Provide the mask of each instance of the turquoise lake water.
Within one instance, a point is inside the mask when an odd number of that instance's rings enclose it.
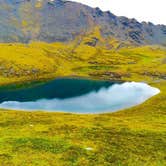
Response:
[[[159,93],[159,89],[152,87],[147,84],[143,83],[131,82],[126,82],[122,83],[106,81],[98,81],[82,79],[70,78],[63,78],[59,79],[56,79],[52,81],[45,82],[39,83],[39,82],[18,86],[10,86],[0,87],[0,108],[9,109],[23,110],[34,111],[38,110],[45,111],[65,112],[78,113],[99,113],[112,112],[131,107],[142,103],[151,97]]]

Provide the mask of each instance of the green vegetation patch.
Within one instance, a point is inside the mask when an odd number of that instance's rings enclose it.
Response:
[[[41,138],[20,138],[15,140],[14,140],[12,144],[13,144],[13,149],[14,151],[17,150],[27,147],[35,150],[48,152],[55,153],[55,154],[58,153],[62,153],[64,152],[72,146],[70,144],[65,141],[67,140],[59,139],[55,139],[55,140],[53,139],[49,140],[51,139]]]

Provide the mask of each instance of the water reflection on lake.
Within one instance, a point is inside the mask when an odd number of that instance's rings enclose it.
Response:
[[[78,79],[65,78],[63,79],[58,79],[51,81],[43,83],[35,83],[27,86],[19,87],[5,87],[0,88],[0,108],[10,109],[25,110],[36,110],[53,111],[60,112],[83,113],[98,113],[111,112],[131,107],[142,103],[151,97],[159,93],[159,89],[152,87],[147,84],[143,83],[130,82],[118,83],[106,81],[96,81],[92,80]]]

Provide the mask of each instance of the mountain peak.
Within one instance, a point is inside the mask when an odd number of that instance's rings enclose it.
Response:
[[[32,40],[36,40],[49,42],[53,42],[58,41],[65,42],[73,39],[79,35],[88,33],[92,31],[96,27],[100,27],[101,35],[105,38],[115,38],[122,42],[125,41],[136,44],[166,44],[166,26],[162,25],[155,25],[151,23],[147,23],[143,22],[141,23],[134,19],[129,19],[126,17],[118,17],[111,13],[110,11],[104,12],[99,8],[93,8],[79,3],[61,0],[2,0],[0,3],[0,42],[28,42]]]

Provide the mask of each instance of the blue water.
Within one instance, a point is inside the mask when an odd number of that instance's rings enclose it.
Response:
[[[97,113],[112,112],[131,107],[142,103],[151,97],[161,92],[156,88],[150,86],[144,83],[128,82],[123,83],[119,83],[107,81],[98,81],[82,79],[66,78],[61,79],[57,79],[52,81],[47,82],[26,84],[27,85],[0,87],[0,108],[8,109],[25,110],[36,111],[34,110],[51,111],[60,112],[83,113]]]

